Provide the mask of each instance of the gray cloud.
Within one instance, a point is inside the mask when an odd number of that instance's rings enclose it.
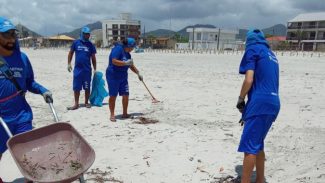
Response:
[[[292,6],[295,8],[306,11],[307,12],[320,11],[324,11],[325,9],[325,1],[321,0],[294,0],[296,1],[292,1]]]
[[[133,18],[141,20],[142,24],[146,26],[146,30],[152,30],[160,28],[178,30],[188,25],[197,24],[211,24],[223,28],[243,28],[254,27],[263,28],[271,26],[278,23],[285,23],[300,13],[319,11],[325,11],[325,3],[321,0],[314,0],[310,1],[304,0],[274,0],[270,1],[264,0],[112,0],[108,1],[98,0],[90,0],[88,1],[82,0],[0,0],[0,8],[1,16],[5,16],[11,19],[15,23],[20,23],[41,34],[48,35],[69,31],[89,23],[109,18],[117,18],[119,13],[126,12],[132,13]]]

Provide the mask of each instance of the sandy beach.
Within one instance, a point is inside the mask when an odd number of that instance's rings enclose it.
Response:
[[[36,80],[53,92],[54,104],[60,120],[72,124],[96,151],[96,159],[93,165],[84,175],[87,182],[161,183],[201,182],[216,183],[228,177],[228,181],[241,175],[243,154],[237,152],[242,128],[238,123],[240,114],[235,107],[243,77],[238,74],[238,67],[242,56],[242,52],[214,53],[174,53],[156,52],[132,53],[135,64],[143,75],[145,83],[156,98],[161,102],[153,105],[150,95],[134,73],[129,70],[130,101],[129,112],[133,117],[129,119],[121,119],[122,108],[119,96],[116,105],[117,123],[109,122],[107,98],[103,107],[81,108],[74,111],[67,111],[66,107],[73,105],[72,74],[67,71],[67,61],[68,49],[23,49],[29,57],[33,66]],[[280,65],[280,86],[281,110],[277,120],[273,125],[265,141],[266,163],[265,177],[267,182],[271,183],[284,182],[282,183],[294,182],[318,183],[325,182],[325,83],[325,53],[307,53],[291,54],[287,52],[277,52]],[[34,112],[34,127],[41,127],[55,122],[49,107],[44,101],[42,96],[28,93],[27,98]],[[8,150],[0,162],[0,177],[6,182],[22,182],[22,177]],[[105,74],[108,61],[109,50],[97,50],[97,69]],[[155,122],[151,124],[140,124],[142,119]],[[84,103],[84,92],[79,100]]]

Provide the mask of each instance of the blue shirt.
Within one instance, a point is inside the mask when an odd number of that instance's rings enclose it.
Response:
[[[34,75],[32,67],[30,62],[28,58],[24,53],[20,52],[19,48],[15,49],[12,55],[4,58],[7,63],[9,67],[12,71],[16,80],[23,91],[29,91],[36,94],[42,94],[48,90],[34,80]],[[32,111],[24,96],[19,95],[4,102],[0,102],[0,115],[6,123],[19,123],[31,121],[33,118]],[[3,99],[16,93],[17,90],[14,84],[4,76],[0,70],[0,99]]]
[[[90,59],[94,53],[95,55],[96,53],[96,49],[94,45],[89,41],[83,41],[79,39],[77,40],[75,40],[71,46],[71,51],[74,51],[75,53],[75,59],[74,76],[77,76],[81,74],[86,73],[88,74],[91,73],[91,63]]]
[[[279,66],[278,61],[275,55],[269,48],[267,44],[258,43],[247,46],[245,53],[240,64],[239,73],[244,74],[249,70],[254,70],[254,78],[252,86],[248,94],[248,101],[243,113],[243,120],[256,115],[269,114],[277,116],[280,108],[279,89]]]
[[[119,44],[117,44],[112,50],[109,56],[109,64],[106,71],[106,75],[111,79],[123,79],[127,78],[128,74],[127,72],[130,66],[117,66],[112,63],[112,60],[115,59],[122,61],[126,61],[129,59],[131,59],[131,54],[125,51],[123,45]]]

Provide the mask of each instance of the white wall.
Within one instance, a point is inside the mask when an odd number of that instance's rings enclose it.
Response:
[[[216,29],[206,28],[195,28],[194,31],[194,49],[217,49],[218,47],[218,39],[219,29],[215,28]],[[219,48],[221,50],[228,48],[233,49],[237,49],[236,42],[236,34],[238,34],[238,31],[220,29]],[[192,49],[193,29],[188,27],[187,32],[189,32],[189,39],[190,49]]]

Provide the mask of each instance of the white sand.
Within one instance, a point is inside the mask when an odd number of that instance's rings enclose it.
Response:
[[[242,129],[238,123],[240,115],[235,106],[243,77],[238,75],[238,65],[241,59],[241,54],[211,54],[149,53],[133,54],[136,65],[143,74],[145,82],[157,99],[164,102],[152,105],[150,96],[142,84],[130,70],[129,74],[130,96],[129,113],[138,116],[143,113],[143,117],[159,120],[156,124],[144,125],[135,123],[136,119],[119,120],[115,123],[110,122],[108,118],[108,106],[87,108],[81,108],[75,111],[67,111],[66,107],[73,104],[72,75],[66,71],[67,50],[55,50],[45,49],[37,50],[25,49],[32,63],[37,81],[51,90],[54,94],[54,104],[61,121],[68,121],[81,133],[94,149],[96,153],[96,158],[95,162],[88,172],[93,170],[93,174],[86,174],[85,178],[92,182],[97,178],[98,182],[112,182],[116,180],[127,183],[184,182],[217,182],[221,178],[229,175],[237,177],[241,170],[243,154],[236,152]],[[285,52],[284,56],[277,55],[280,62],[281,76],[280,89],[282,105],[280,115],[270,131],[265,143],[266,159],[266,182],[325,182],[325,93],[325,57],[323,53],[320,57],[316,54],[311,57],[306,55],[292,56]],[[53,118],[48,106],[40,95],[27,94],[27,98],[34,111],[34,125],[38,127],[53,123]],[[0,176],[5,181],[21,180],[21,175],[8,150],[0,163]],[[105,72],[107,64],[108,51],[99,50],[97,55],[98,65],[98,70]],[[121,114],[121,97],[117,99],[116,114]],[[80,97],[82,104],[84,95]]]

